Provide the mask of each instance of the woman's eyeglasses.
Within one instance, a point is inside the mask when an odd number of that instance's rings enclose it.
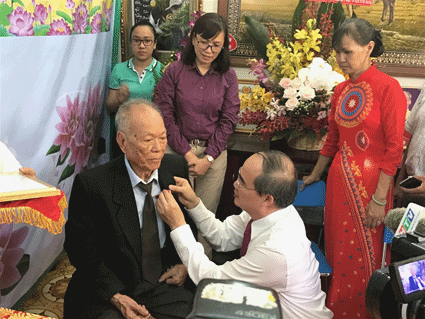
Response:
[[[142,42],[145,47],[148,47],[152,45],[154,41],[150,39],[142,39],[132,38],[131,41],[132,45],[137,46],[139,46]]]
[[[224,47],[216,44],[213,44],[211,45],[206,42],[198,40],[198,38],[195,38],[198,44],[199,48],[206,51],[210,48],[213,53],[217,53],[221,51]]]

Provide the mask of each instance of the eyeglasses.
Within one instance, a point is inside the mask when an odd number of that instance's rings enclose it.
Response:
[[[224,47],[216,44],[211,45],[206,42],[198,40],[198,38],[195,38],[198,44],[199,48],[206,51],[210,48],[213,53],[217,53],[221,51]]]
[[[151,39],[141,39],[133,38],[131,39],[132,45],[137,46],[139,46],[142,42],[145,47],[148,47],[152,45],[154,41]]]
[[[233,175],[233,180],[235,180],[237,188],[243,188],[247,190],[252,190],[256,191],[256,189],[254,188],[249,188],[244,186],[244,181],[240,173],[241,168],[239,168],[238,173]]]

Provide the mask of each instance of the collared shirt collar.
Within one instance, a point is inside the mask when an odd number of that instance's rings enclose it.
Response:
[[[213,63],[211,67],[205,75],[210,74],[219,74],[219,72],[213,68]],[[189,66],[189,70],[195,69],[199,74],[201,74],[198,67],[197,66],[196,62],[194,62],[193,65]]]
[[[151,64],[144,70],[150,71],[152,72],[157,64],[159,62],[153,57],[152,56],[152,60]],[[129,59],[127,65],[130,69],[135,70],[133,62],[134,58],[130,58],[132,59]]]
[[[140,177],[138,177],[131,167],[131,166],[126,156],[125,157],[125,163],[127,170],[129,174],[130,180],[133,188],[139,184],[141,182],[145,184],[147,184],[153,180],[155,180],[157,183],[158,181],[158,170],[155,170],[151,175],[148,181],[147,182],[143,181]]]

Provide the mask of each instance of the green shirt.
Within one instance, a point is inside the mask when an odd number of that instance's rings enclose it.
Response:
[[[143,72],[140,77],[134,68],[133,61],[133,57],[129,60],[115,65],[112,72],[109,84],[109,89],[117,89],[121,84],[126,83],[130,90],[130,99],[135,98],[140,98],[153,101],[153,93],[156,83],[155,76],[159,82],[161,75],[162,64],[154,58],[153,58],[152,62]]]

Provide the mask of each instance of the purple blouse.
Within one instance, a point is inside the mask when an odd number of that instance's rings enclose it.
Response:
[[[191,148],[188,141],[194,139],[209,140],[205,153],[216,159],[226,147],[228,138],[233,132],[238,119],[240,105],[237,76],[234,70],[230,68],[224,75],[212,69],[202,76],[195,64],[190,66],[184,64],[180,61],[175,61],[167,67],[161,80],[157,86],[157,103],[161,111],[167,131],[168,145],[176,152],[183,155],[187,153]]]

